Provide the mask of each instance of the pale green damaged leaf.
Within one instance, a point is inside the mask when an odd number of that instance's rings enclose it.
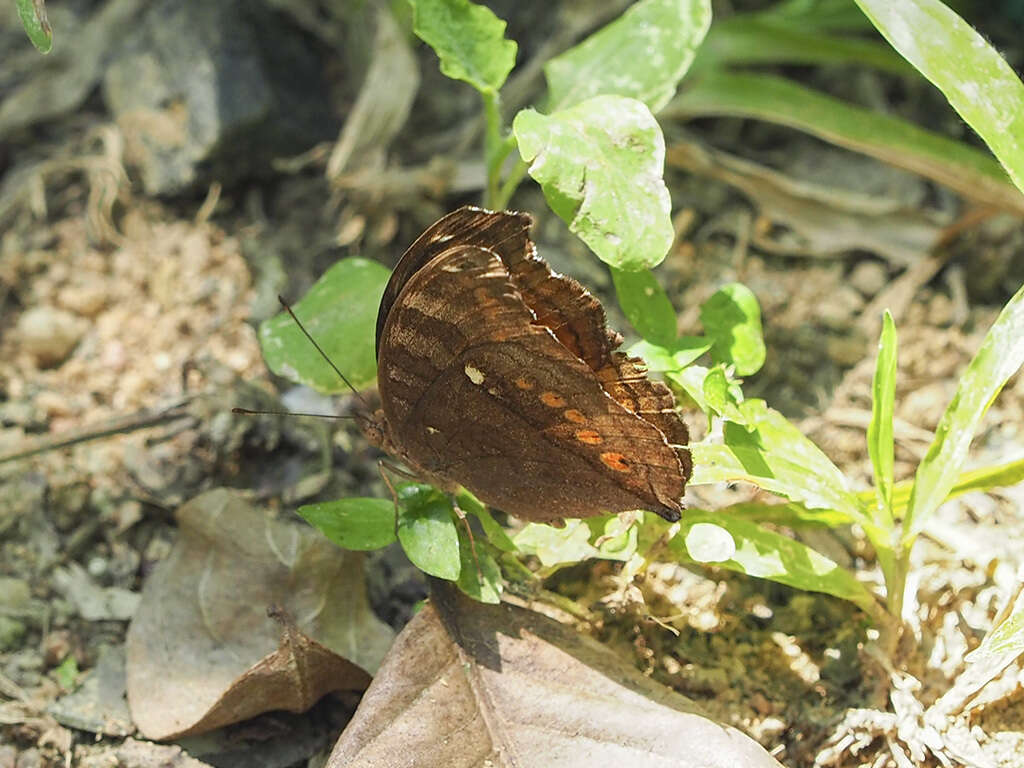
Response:
[[[646,106],[636,100],[615,96],[599,96],[551,115],[543,115],[529,108],[518,113],[512,126],[523,159],[530,162],[529,173],[540,185],[552,209],[569,225],[569,229],[583,240],[602,261],[623,270],[636,270],[653,267],[662,261],[673,241],[670,194],[663,180],[665,145],[660,128]]]
[[[466,82],[481,92],[495,92],[501,87],[515,63],[517,44],[504,38],[506,22],[500,19],[487,7],[464,0],[410,0],[413,10],[413,32],[433,49],[439,58],[441,71],[448,77]]]
[[[1018,188],[1024,191],[1024,86],[1012,68],[986,40],[952,10],[938,0],[855,0],[859,6],[893,47],[900,53],[945,95],[950,104],[982,138],[1006,169]]]
[[[347,376],[354,387],[363,388],[372,384],[376,376],[375,331],[379,303],[390,274],[381,264],[361,258],[347,258],[329,268],[293,310],[309,333],[320,345],[329,359]],[[303,334],[290,316],[282,312],[260,324],[259,338],[263,354],[269,368],[276,374],[328,394],[348,391],[348,387]]]
[[[714,482],[747,482],[813,508],[832,509],[843,514],[852,522],[864,522],[864,515],[856,496],[848,490],[846,478],[824,453],[779,413],[766,407],[762,400],[750,399],[742,404],[746,427],[727,422],[724,428],[725,445],[690,444],[695,467],[691,484]]]
[[[547,62],[544,67],[549,89],[550,110],[567,108],[597,95],[616,95],[634,98],[645,103],[655,113],[671,99],[678,83],[688,69],[710,25],[711,9],[709,0],[641,0],[632,5],[619,17],[571,49]]]
[[[636,550],[638,525],[634,523],[626,523],[617,515],[605,515],[582,520],[574,519],[566,520],[565,528],[556,528],[545,524],[529,523],[514,536],[515,545],[520,552],[536,556],[546,568],[563,564],[579,562],[589,558],[596,558],[621,561],[628,560]]]
[[[689,510],[683,520],[680,531],[669,543],[670,549],[683,558],[694,559],[687,549],[687,533],[691,527],[701,524],[710,524],[726,530],[735,544],[735,552],[729,560],[715,563],[720,567],[805,590],[820,592],[847,600],[870,612],[874,610],[875,600],[869,591],[850,573],[828,558],[803,544],[780,534],[762,528],[748,521],[699,510]]]
[[[917,470],[905,521],[903,541],[907,545],[920,533],[925,521],[947,497],[956,482],[976,430],[983,416],[1008,379],[1024,364],[1024,285],[1005,306],[985,337],[980,348],[960,379],[957,389],[938,425],[933,442]]]

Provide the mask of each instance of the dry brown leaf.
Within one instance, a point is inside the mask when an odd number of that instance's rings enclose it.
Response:
[[[179,537],[172,552],[148,580],[127,637],[127,689],[132,718],[148,738],[163,739],[209,730],[274,709],[304,711],[329,690],[363,690],[391,642],[391,631],[370,612],[365,595],[361,558],[340,550],[309,528],[273,519],[227,490],[216,490],[200,496],[178,509]],[[267,614],[271,606],[294,621],[277,622]]]
[[[510,605],[490,606],[474,602],[447,585],[434,585],[432,602],[418,614],[400,634],[330,758],[326,768],[441,768],[558,766],[564,768],[675,766],[686,768],[778,768],[779,764],[758,744],[735,728],[709,720],[691,701],[649,679],[600,644],[544,616]]]
[[[666,164],[721,180],[739,189],[754,202],[763,217],[773,224],[783,224],[792,231],[786,242],[775,242],[769,232],[755,231],[755,244],[769,251],[820,258],[836,256],[859,248],[879,254],[895,264],[906,265],[915,263],[936,246],[944,234],[943,223],[922,211],[908,208],[894,201],[798,180],[765,166],[687,141],[676,141],[667,151]]]

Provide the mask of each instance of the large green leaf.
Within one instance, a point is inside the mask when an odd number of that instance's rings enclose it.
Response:
[[[660,113],[662,117],[690,118],[717,115],[728,115],[766,120],[810,133],[832,143],[867,154],[889,164],[909,170],[946,185],[972,200],[1024,214],[1024,195],[1012,184],[999,164],[987,153],[925,130],[903,120],[855,106],[776,76],[759,74],[720,72],[716,71],[688,80],[685,88]]]
[[[620,306],[634,328],[643,338],[656,344],[670,346],[676,338],[676,314],[669,298],[653,274],[648,270],[628,272],[612,268],[611,273]]]
[[[904,524],[903,544],[907,547],[921,530],[926,520],[948,496],[966,459],[970,443],[983,416],[1008,379],[1024,364],[1024,285],[1006,305],[985,337],[980,348],[960,380],[954,396],[939,422],[933,442],[918,468]]]
[[[379,303],[389,276],[388,270],[378,263],[360,258],[348,258],[338,262],[327,271],[293,309],[306,329],[327,355],[357,389],[373,384],[376,376],[375,331]],[[326,393],[346,392],[348,388],[285,312],[261,323],[259,331],[260,344],[268,367],[276,374]]]
[[[410,0],[413,10],[413,31],[421,39],[433,48],[439,58],[441,72],[451,78],[465,81],[481,92],[494,93],[501,87],[515,63],[517,44],[504,38],[506,22],[500,19],[487,7],[464,0]]]
[[[715,563],[719,567],[788,585],[800,589],[824,593],[847,600],[870,612],[875,612],[875,598],[853,575],[828,558],[799,542],[745,520],[702,510],[688,510],[680,524],[680,532],[669,542],[669,547],[677,556],[702,562],[691,555],[687,533],[696,525],[712,525],[721,528],[733,539],[734,547],[730,559]],[[701,539],[702,543],[709,540],[705,532]]]
[[[621,16],[571,49],[546,62],[545,72],[549,87],[549,107],[553,110],[567,108],[597,95],[618,95],[634,98],[645,103],[652,112],[657,112],[674,95],[677,84],[689,67],[711,21],[710,0],[641,0],[628,8]]]
[[[728,363],[734,365],[737,375],[746,376],[756,373],[764,364],[766,353],[763,337],[760,309],[756,296],[742,283],[731,283],[722,287],[701,305],[700,316],[707,338],[713,342],[711,352],[712,360],[718,363]]]
[[[374,550],[386,546],[395,540],[396,518],[394,500],[371,498],[353,498],[302,506],[297,510],[298,514],[319,530],[329,539],[340,547],[351,550]]]
[[[943,92],[950,104],[986,143],[1006,169],[1018,188],[1024,191],[1024,86],[1012,68],[984,38],[953,11],[938,0],[856,0],[858,5],[897,51]]]
[[[882,525],[891,526],[893,521],[892,498],[894,475],[894,448],[893,427],[896,371],[897,367],[897,337],[892,315],[887,309],[883,317],[883,326],[879,343],[872,393],[872,415],[867,432],[868,452],[872,462],[877,499],[875,520]]]
[[[673,241],[670,195],[663,181],[665,142],[657,122],[642,102],[620,96],[599,96],[547,116],[528,108],[518,113],[512,126],[523,158],[530,162],[529,173],[540,185],[550,206],[601,260],[619,269],[638,270],[655,266],[662,261]]]

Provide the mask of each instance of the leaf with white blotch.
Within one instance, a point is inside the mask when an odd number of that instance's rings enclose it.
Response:
[[[309,527],[275,519],[227,490],[216,490],[197,497],[178,510],[179,537],[170,555],[148,579],[126,638],[126,671],[128,700],[134,722],[147,738],[162,739],[211,730],[275,708],[302,712],[331,690],[363,690],[390,644],[392,632],[371,613],[365,593],[361,557],[341,551]],[[276,621],[267,615],[272,605],[281,619]]]
[[[642,101],[655,113],[671,99],[680,80],[689,68],[711,22],[711,0],[641,0],[628,8],[622,15],[571,49],[548,61],[544,68],[549,87],[551,109],[563,109],[598,95],[621,95]]]
[[[460,768],[527,766],[558,766],[564,768],[671,765],[680,768],[780,768],[764,748],[731,726],[711,720],[686,698],[642,675],[628,662],[590,638],[539,614],[508,605],[489,606],[474,602],[443,583],[435,582],[430,604],[413,619],[401,633],[327,762],[327,768],[396,768],[415,765]]]
[[[650,111],[642,102],[619,96],[596,96],[570,108],[547,115],[528,109],[518,112],[512,126],[523,159],[530,162],[529,173],[539,183],[550,206],[602,261],[622,270],[637,270],[657,266],[664,258],[673,241],[670,194],[663,180],[665,148],[662,132]]]

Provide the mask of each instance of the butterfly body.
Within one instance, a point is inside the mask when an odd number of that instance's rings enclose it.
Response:
[[[641,363],[615,350],[621,339],[606,328],[600,304],[574,280],[555,274],[537,255],[528,236],[529,216],[464,207],[438,221],[411,246],[399,262],[383,295],[377,326],[378,385],[382,404],[367,434],[428,481],[452,491],[461,484],[487,504],[527,520],[544,522],[645,508],[673,521],[679,518],[683,491],[690,472],[687,433],[665,385],[648,380]]]

